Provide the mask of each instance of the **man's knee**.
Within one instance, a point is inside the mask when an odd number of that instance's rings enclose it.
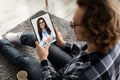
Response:
[[[37,39],[35,35],[36,34],[29,33],[25,33],[23,34],[22,34],[20,38],[22,46],[23,45],[28,45],[34,47],[35,47],[35,42]]]

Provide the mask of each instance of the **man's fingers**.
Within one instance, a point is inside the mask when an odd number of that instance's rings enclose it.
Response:
[[[36,44],[36,48],[40,49],[41,50],[43,48],[38,42],[37,40],[35,43]],[[48,45],[44,48],[49,49],[50,45],[48,42],[47,44]]]
[[[37,48],[38,47],[40,49],[43,47],[37,42],[39,41],[36,41],[35,43]]]
[[[50,45],[48,42],[47,44],[48,45],[44,48],[49,49]]]
[[[38,46],[38,41],[37,42],[36,40],[35,45]]]
[[[57,26],[55,29],[55,33],[58,34],[59,30],[58,32]]]

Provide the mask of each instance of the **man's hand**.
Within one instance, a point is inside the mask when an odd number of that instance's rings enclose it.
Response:
[[[55,30],[56,36],[57,42],[56,40],[56,45],[62,48],[66,47],[65,46],[65,41],[64,41],[62,36],[60,32],[58,30],[56,26]]]
[[[35,42],[36,46],[36,49],[38,53],[38,55],[41,61],[44,60],[46,60],[48,56],[49,52],[49,46],[51,45],[47,44],[47,46],[45,48],[41,46],[38,42],[38,41]]]

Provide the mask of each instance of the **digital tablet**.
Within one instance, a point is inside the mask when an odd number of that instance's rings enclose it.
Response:
[[[35,34],[38,40],[38,42],[42,45],[40,46],[46,47],[46,46],[48,43],[51,44],[55,42],[56,40],[56,34],[55,33],[53,24],[51,19],[49,13],[45,13],[45,14],[33,19],[31,19],[31,23]]]

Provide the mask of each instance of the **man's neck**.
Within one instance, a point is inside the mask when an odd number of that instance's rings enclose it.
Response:
[[[89,53],[90,52],[97,51],[97,47],[93,44],[92,43],[88,43],[88,48],[84,51]]]

